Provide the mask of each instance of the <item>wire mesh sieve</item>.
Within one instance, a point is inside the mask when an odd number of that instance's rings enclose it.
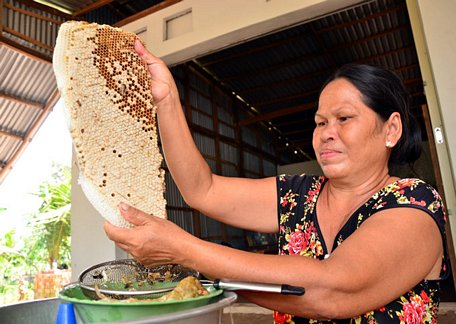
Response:
[[[146,267],[131,259],[124,259],[102,263],[94,266],[82,272],[79,278],[79,284],[84,294],[88,297],[95,300],[105,297],[116,299],[126,299],[130,298],[141,299],[150,299],[159,297],[175,288],[179,282],[189,276],[200,277],[199,272],[175,264],[161,265],[150,268]],[[213,281],[207,280],[199,280],[206,287],[212,287],[216,289],[231,290],[246,290],[276,293],[301,296],[305,293],[305,288],[297,286],[292,286],[285,284],[279,284],[248,282],[224,279],[217,279]]]
[[[149,268],[144,266],[132,259],[124,259],[106,262],[99,264],[87,269],[79,275],[79,285],[86,296],[92,299],[99,299],[104,296],[115,299],[125,299],[133,297],[139,299],[157,298],[176,286],[179,281],[189,276],[199,277],[199,273],[193,270],[174,264],[161,265]]]

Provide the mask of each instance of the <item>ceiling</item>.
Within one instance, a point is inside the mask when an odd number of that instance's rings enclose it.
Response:
[[[281,134],[284,153],[295,152],[294,162],[315,158],[311,143],[317,99],[321,85],[336,68],[346,63],[355,62],[385,66],[395,71],[403,80],[413,99],[413,113],[423,123],[421,106],[425,101],[422,80],[405,1],[399,0],[379,0],[368,2],[362,5],[307,23],[262,37],[194,60],[199,65],[205,69],[230,91],[234,92],[253,108],[255,116],[241,121],[240,125],[244,126],[262,123],[267,127],[271,127]]]
[[[270,129],[276,138],[282,159],[288,163],[313,159],[314,155],[311,144],[317,96],[322,83],[337,67],[349,62],[360,62],[386,66],[400,75],[412,96],[414,116],[424,125],[421,107],[425,100],[421,75],[406,6],[405,0],[375,0],[310,22],[272,33],[238,45],[195,59],[188,63],[201,70],[231,93],[241,98],[252,117],[240,121],[241,127],[260,126]],[[57,30],[60,23],[68,19],[82,19],[101,23],[120,24],[127,19],[134,19],[135,15],[145,10],[150,13],[175,3],[180,0],[149,1],[114,0],[48,0],[44,6],[31,1],[3,0],[4,19],[0,37],[0,148],[0,184],[50,112],[58,97],[50,60]],[[22,11],[45,13],[48,18],[46,26],[54,24],[55,28],[48,31],[50,39],[33,42],[32,37],[39,39],[40,35],[30,35],[31,26],[7,16],[12,7],[20,7]],[[66,11],[67,15],[48,6],[50,4]]]

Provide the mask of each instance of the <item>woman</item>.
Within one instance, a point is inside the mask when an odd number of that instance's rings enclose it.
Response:
[[[121,214],[136,227],[124,230],[105,222],[105,230],[109,238],[144,264],[178,263],[215,278],[229,278],[247,281],[288,284],[306,287],[304,296],[285,296],[271,293],[243,292],[244,297],[259,305],[275,310],[275,322],[314,323],[326,320],[352,320],[373,323],[398,322],[417,323],[435,321],[439,302],[439,280],[448,273],[444,248],[444,213],[441,199],[433,188],[418,179],[401,179],[389,174],[389,164],[414,161],[420,154],[419,135],[409,111],[407,96],[399,79],[389,71],[364,65],[350,65],[343,68],[330,79],[321,92],[315,118],[316,126],[313,137],[313,146],[324,176],[283,176],[260,179],[227,178],[213,174],[195,145],[183,114],[177,90],[171,75],[163,62],[149,53],[137,41],[136,50],[148,65],[152,78],[151,88],[157,106],[160,134],[167,165],[186,202],[192,207],[213,218],[239,228],[268,233],[279,233],[279,256],[249,253],[198,239],[169,221],[151,216],[124,204],[120,206]]]

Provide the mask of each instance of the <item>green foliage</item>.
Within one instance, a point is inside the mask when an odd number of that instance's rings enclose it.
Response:
[[[15,248],[14,235],[15,230],[10,230],[12,231],[7,232],[3,238],[0,238],[0,264],[2,264],[3,276],[2,280],[9,278],[14,276],[15,272],[15,267],[20,264],[24,262],[24,256],[19,249]],[[0,290],[1,291],[2,286]]]
[[[48,180],[41,184],[36,195],[42,199],[42,203],[37,212],[30,215],[27,225],[29,229],[29,235],[18,236],[14,229],[10,231],[0,238],[0,304],[11,303],[23,298],[27,299],[32,296],[34,274],[40,270],[51,268],[54,261],[59,265],[70,265],[71,237],[70,208],[71,204],[71,169],[67,166],[54,165],[55,170]],[[4,211],[4,208],[0,208],[0,212]]]
[[[70,216],[71,200],[71,169],[66,166],[56,166],[57,170],[52,174],[51,179],[41,184],[37,194],[43,201],[37,213],[32,216],[29,224],[32,228],[32,234],[34,243],[30,253],[43,252],[43,247],[47,254],[47,262],[51,268],[54,262],[61,264],[68,264],[70,259],[71,220]]]
[[[0,279],[0,294],[2,303],[7,303],[14,302],[17,298],[18,290],[19,286],[29,281],[30,275],[26,254],[19,243],[18,245],[15,238],[15,230],[11,230],[4,235],[4,237],[0,238],[0,268],[2,268],[2,273]]]

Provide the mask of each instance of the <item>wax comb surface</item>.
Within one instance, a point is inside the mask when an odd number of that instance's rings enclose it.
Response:
[[[125,227],[131,226],[122,217],[118,209],[119,203],[123,201],[141,210],[162,218],[166,218],[166,202],[164,196],[164,171],[161,167],[163,158],[159,150],[156,123],[156,112],[150,88],[150,77],[146,65],[135,52],[134,43],[137,38],[135,34],[109,26],[90,23],[70,21],[63,24],[59,31],[53,57],[53,65],[59,90],[64,101],[65,113],[73,142],[80,175],[79,182],[87,198],[99,213],[114,225]]]

